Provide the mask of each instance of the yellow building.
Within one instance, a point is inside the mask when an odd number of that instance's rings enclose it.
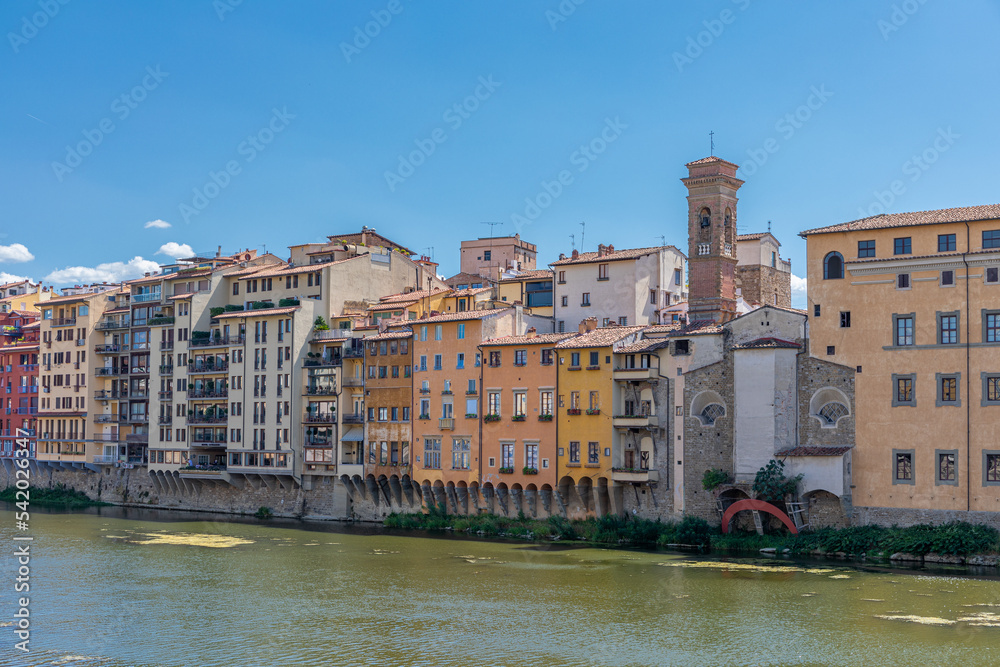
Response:
[[[807,242],[811,356],[856,368],[856,447],[853,459],[855,521],[907,523],[960,517],[978,519],[963,512],[1000,512],[1000,298],[1000,205],[883,215],[802,232]]]
[[[527,311],[535,315],[549,317],[553,317],[553,278],[554,272],[550,270],[534,270],[501,274],[498,286],[499,300],[510,304],[521,303]]]
[[[578,335],[555,344],[558,359],[557,404],[557,460],[558,492],[570,518],[594,514],[601,515],[620,512],[620,494],[612,489],[612,469],[620,435],[613,426],[615,387],[613,377],[613,362],[614,346],[636,342],[643,327],[618,327],[596,328],[596,318],[589,318],[580,324]]]
[[[39,303],[49,300],[53,295],[49,288],[33,284],[27,280],[0,285],[0,313],[6,313],[16,311],[40,311]]]

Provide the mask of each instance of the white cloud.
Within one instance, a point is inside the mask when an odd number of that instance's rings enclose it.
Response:
[[[171,227],[171,223],[158,219],[152,221],[146,222],[144,226],[145,229],[155,228],[160,229],[167,229]]]
[[[26,262],[36,259],[23,244],[15,243],[10,245],[0,245],[0,262]]]
[[[791,278],[791,291],[793,295],[800,294],[804,295],[807,290],[807,279],[796,276],[792,273]]]
[[[90,283],[95,282],[116,282],[141,277],[148,272],[154,272],[160,270],[157,262],[143,259],[141,256],[137,256],[127,262],[113,262],[100,264],[95,267],[74,266],[54,271],[45,277],[45,281],[57,285]]]
[[[168,242],[160,247],[158,251],[154,254],[162,254],[170,257],[176,259],[193,257],[195,253],[189,244],[179,244],[175,242]]]
[[[0,285],[9,283],[18,282],[29,279],[27,276],[23,276],[7,273],[0,270]]]

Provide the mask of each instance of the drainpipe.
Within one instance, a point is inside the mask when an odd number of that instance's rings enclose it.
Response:
[[[967,511],[971,511],[971,403],[971,328],[970,279],[970,272],[967,254],[971,248],[971,234],[968,221],[966,221],[966,249],[962,256],[963,263],[965,267],[966,315],[966,340],[965,344],[966,354],[966,409],[967,413],[966,426],[966,475],[967,497]]]

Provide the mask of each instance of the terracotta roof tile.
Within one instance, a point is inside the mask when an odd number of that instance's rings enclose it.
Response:
[[[530,337],[526,335],[511,336],[489,339],[483,342],[483,346],[531,345],[538,344],[553,344],[576,335],[575,333],[543,333]]]
[[[493,287],[482,287],[480,288],[470,288],[456,291],[449,295],[449,297],[462,297],[473,296],[491,291]]]
[[[380,304],[395,302],[413,302],[428,296],[428,290],[417,290],[415,291],[384,296],[380,298]],[[452,290],[440,287],[429,292],[431,296],[440,296]]]
[[[662,246],[617,250],[613,252],[606,253],[602,256],[598,256],[598,252],[590,252],[580,253],[576,259],[569,257],[550,263],[550,266],[560,266],[589,263],[631,260],[646,255],[655,253],[663,249],[672,249],[679,253],[681,252],[674,246],[673,245]]]
[[[256,317],[280,315],[290,314],[300,309],[300,306],[288,306],[290,307],[270,308],[264,308],[252,310],[225,312],[212,319],[226,319],[248,317]]]
[[[598,347],[607,347],[627,337],[643,330],[645,326],[617,326],[598,328],[585,333],[580,333],[569,339],[562,341],[556,345],[557,348],[564,349]]]
[[[452,287],[458,284],[489,283],[489,279],[479,275],[465,272],[461,272],[446,279],[444,283]]]
[[[515,276],[508,278],[504,278],[500,280],[501,283],[506,282],[518,282],[526,280],[552,279],[554,275],[554,270],[531,270],[529,271],[521,271]]]
[[[829,226],[802,231],[798,234],[803,237],[814,234],[882,229],[923,225],[984,220],[1000,220],[1000,203],[980,206],[963,207],[915,212],[884,214]]]
[[[713,156],[702,158],[688,163],[684,166],[696,166],[706,164],[717,163],[715,162],[726,164],[738,169],[738,165],[732,163],[717,157]]]
[[[621,348],[615,353],[632,354],[653,351],[669,346],[669,340],[665,339],[643,339]]]
[[[179,300],[186,299],[192,297],[195,293],[183,293],[181,294],[176,294],[172,296],[168,297],[168,300]]]
[[[413,320],[409,323],[414,326],[418,325],[468,320],[479,320],[506,312],[513,312],[512,308],[499,308],[501,309],[478,310],[466,311],[442,314],[424,319]]]
[[[420,299],[416,299],[409,301],[395,301],[376,304],[369,307],[368,310],[376,312],[387,311],[402,310],[417,304]]]
[[[775,457],[795,456],[840,456],[853,449],[848,446],[831,446],[827,447],[821,446],[799,446],[775,454]]]
[[[412,336],[412,330],[401,330],[399,331],[387,331],[373,336],[365,337],[364,340],[366,342],[386,340],[395,340],[411,338]]]

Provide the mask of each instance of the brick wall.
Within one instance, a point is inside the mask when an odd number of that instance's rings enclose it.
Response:
[[[702,489],[702,477],[706,469],[719,468],[732,474],[734,465],[733,452],[733,420],[734,410],[732,354],[726,354],[724,361],[687,373],[685,377],[683,430],[684,436],[684,498],[686,515],[701,517],[714,524],[719,524],[714,493]],[[714,390],[725,400],[727,413],[710,426],[702,425],[701,420],[689,414],[692,399],[702,390]]]
[[[855,369],[800,354],[798,358],[799,430],[799,444],[803,446],[855,446]],[[850,415],[839,419],[835,428],[825,428],[820,420],[810,415],[810,403],[815,393],[825,387],[831,387],[839,390],[847,397]]]
[[[748,302],[754,302],[785,307],[791,307],[791,274],[766,265],[746,265],[737,267],[737,274],[742,283],[742,297]],[[778,301],[774,304],[774,295],[777,291]]]

